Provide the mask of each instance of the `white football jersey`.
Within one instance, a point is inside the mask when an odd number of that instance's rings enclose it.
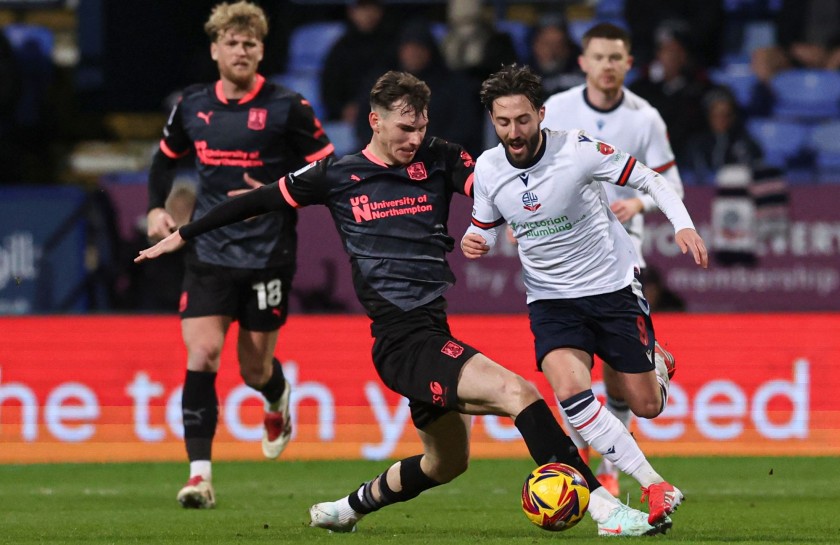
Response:
[[[580,85],[552,96],[545,102],[546,112],[543,126],[550,129],[561,130],[582,129],[595,138],[621,149],[664,176],[681,199],[684,194],[682,182],[668,138],[666,125],[660,114],[647,101],[628,89],[623,87],[623,97],[617,106],[609,110],[598,109],[586,100],[585,85]],[[604,188],[609,201],[639,197],[644,204],[644,212],[657,209],[653,199],[631,188],[608,185]],[[645,266],[641,248],[644,231],[644,219],[642,214],[637,214],[624,225],[635,245],[641,267]]]
[[[507,222],[517,240],[528,300],[573,298],[613,292],[623,288],[631,283],[637,262],[636,254],[630,237],[609,209],[601,188],[602,182],[636,188],[652,196],[676,229],[693,228],[693,224],[680,198],[663,178],[628,154],[590,137],[583,131],[544,131],[544,152],[537,162],[528,168],[522,169],[510,165],[502,144],[483,153],[477,160],[474,179],[474,203],[472,223],[467,232],[479,233],[492,247],[503,223]]]

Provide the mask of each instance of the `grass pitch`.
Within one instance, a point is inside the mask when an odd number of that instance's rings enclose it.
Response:
[[[596,538],[596,526],[588,517],[575,528],[559,534],[542,531],[528,522],[519,508],[519,489],[532,464],[529,460],[475,460],[466,474],[447,485],[429,491],[411,502],[390,507],[363,519],[356,534],[332,534],[308,527],[308,507],[315,502],[338,498],[387,467],[386,462],[218,462],[213,465],[218,508],[206,511],[182,510],[174,497],[186,477],[186,463],[0,466],[0,543],[99,544],[183,544],[296,543],[434,545],[478,543],[484,544],[599,543],[616,538]],[[835,458],[661,458],[653,460],[655,468],[682,488],[688,499],[674,516],[674,528],[665,536],[628,539],[698,544],[713,543],[840,543],[840,465]],[[622,489],[630,492],[630,505],[639,507],[639,490],[628,477],[622,477]]]

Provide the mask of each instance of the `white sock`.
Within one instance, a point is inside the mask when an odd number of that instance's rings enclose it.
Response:
[[[190,461],[190,478],[200,475],[205,481],[210,481],[212,477],[212,472],[211,461],[207,460],[199,460],[195,461]]]
[[[575,428],[569,421],[561,406],[560,414],[563,420],[564,426],[563,426],[568,435],[578,449],[583,450],[589,447],[588,443],[584,440]]]
[[[623,400],[616,399],[608,395],[606,401],[606,407],[625,427],[629,429],[633,414],[630,410],[629,405]]]
[[[623,472],[633,477],[644,487],[664,480],[654,470],[629,432],[614,415],[607,411],[595,397],[591,390],[586,390],[560,403],[570,422],[587,442],[593,448],[616,465]]]
[[[625,401],[612,398],[608,393],[606,407],[629,431],[633,415]],[[596,472],[597,475],[611,474],[617,477],[618,469],[608,458],[602,458]]]
[[[588,511],[593,520],[597,523],[601,523],[606,521],[610,514],[620,502],[610,494],[601,486],[590,494],[590,499]]]

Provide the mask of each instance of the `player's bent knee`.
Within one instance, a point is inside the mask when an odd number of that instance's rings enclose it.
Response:
[[[542,398],[542,396],[534,384],[520,377],[520,379],[524,385],[523,392],[523,399],[526,403],[526,406]]]
[[[640,418],[653,419],[661,413],[662,407],[661,400],[657,399],[652,399],[629,404],[634,415]]]

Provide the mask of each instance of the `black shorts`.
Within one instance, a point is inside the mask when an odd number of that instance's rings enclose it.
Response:
[[[385,326],[378,325],[374,328],[375,339],[372,351],[374,365],[383,383],[392,390],[408,398],[413,424],[421,430],[445,414],[458,408],[457,386],[462,367],[478,350],[452,337],[444,310],[425,306],[405,313],[401,319]]]
[[[543,358],[552,350],[560,348],[575,348],[598,356],[617,371],[628,373],[640,373],[653,370],[654,331],[647,302],[644,298],[638,280],[634,280],[629,286],[615,292],[572,299],[540,300],[528,304],[531,329],[535,339],[537,365],[540,370]]]
[[[278,268],[256,269],[240,269],[207,264],[188,259],[179,306],[179,311],[182,319],[207,316],[228,316],[239,322],[242,328],[250,331],[267,332],[279,329],[286,321],[289,303],[288,298],[294,274],[294,266]]]

